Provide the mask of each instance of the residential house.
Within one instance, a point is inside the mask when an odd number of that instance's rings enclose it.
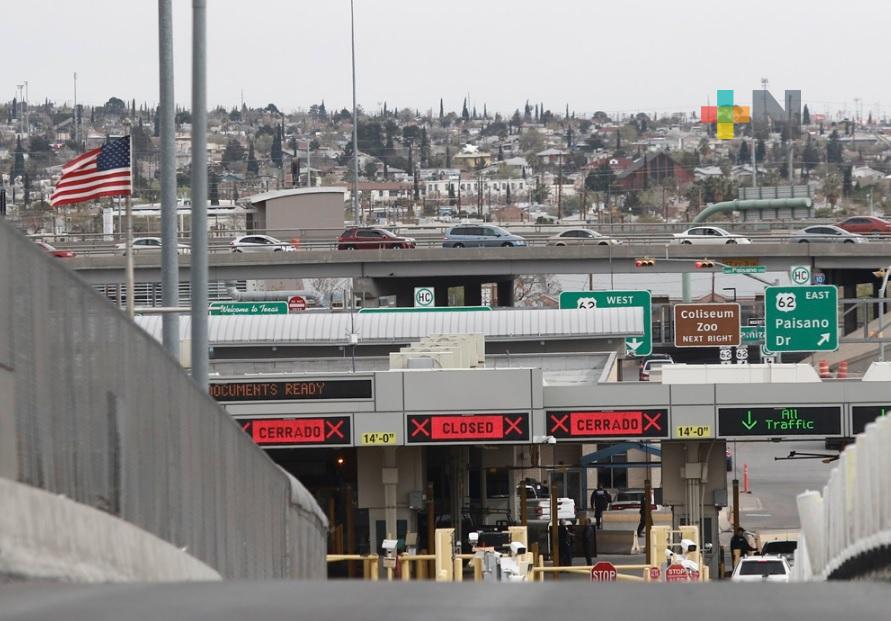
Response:
[[[616,175],[615,188],[620,191],[638,190],[645,189],[651,186],[659,184],[668,179],[672,179],[680,185],[694,181],[694,174],[685,168],[669,154],[665,152],[661,152],[654,154],[645,154],[639,158],[627,169]]]

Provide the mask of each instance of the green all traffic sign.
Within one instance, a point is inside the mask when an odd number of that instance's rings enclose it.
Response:
[[[765,343],[770,352],[801,352],[834,351],[838,349],[838,294],[835,286],[786,286],[765,288]]]
[[[585,309],[604,308],[641,307],[643,311],[644,334],[640,337],[629,337],[625,339],[626,354],[632,356],[649,356],[652,352],[652,343],[651,292],[642,290],[626,290],[622,291],[565,291],[560,294],[559,303],[559,309]]]

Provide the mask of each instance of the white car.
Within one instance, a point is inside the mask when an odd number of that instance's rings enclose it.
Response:
[[[700,226],[698,227],[693,227],[681,233],[674,234],[674,239],[675,243],[686,244],[750,244],[751,242],[748,238],[731,233],[719,227],[709,226]]]
[[[731,582],[789,582],[790,568],[785,558],[781,556],[752,556],[742,558],[734,569],[731,578]]]
[[[572,228],[563,231],[556,235],[549,237],[546,243],[550,246],[589,245],[616,245],[621,243],[620,241],[603,235],[593,230],[582,228]]]
[[[141,237],[132,239],[133,254],[160,253],[162,246],[162,240],[158,237]],[[185,244],[177,243],[177,254],[190,254],[190,246]],[[126,256],[126,242],[115,245],[116,250]]]
[[[232,252],[240,253],[245,252],[286,252],[295,251],[294,246],[287,242],[284,242],[268,235],[256,234],[239,237],[229,243]]]

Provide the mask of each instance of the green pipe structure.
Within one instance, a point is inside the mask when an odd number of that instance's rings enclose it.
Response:
[[[709,204],[698,214],[692,219],[692,224],[698,224],[703,222],[716,213],[726,212],[771,209],[810,208],[812,204],[811,198],[783,198],[781,199],[769,199],[735,200]]]

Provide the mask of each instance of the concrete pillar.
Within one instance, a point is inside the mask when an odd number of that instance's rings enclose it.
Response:
[[[497,281],[497,292],[498,306],[503,307],[510,307],[514,306],[514,279]]]
[[[843,328],[843,334],[848,335],[857,330],[857,312],[854,308],[855,304],[843,304],[842,311],[844,313]],[[856,298],[856,293],[857,283],[850,283],[846,282],[842,288],[842,296],[845,298]]]
[[[381,470],[382,481],[384,489],[384,507],[387,536],[395,538],[397,535],[397,501],[398,471],[396,459],[396,447],[385,447],[383,450],[383,467]]]

